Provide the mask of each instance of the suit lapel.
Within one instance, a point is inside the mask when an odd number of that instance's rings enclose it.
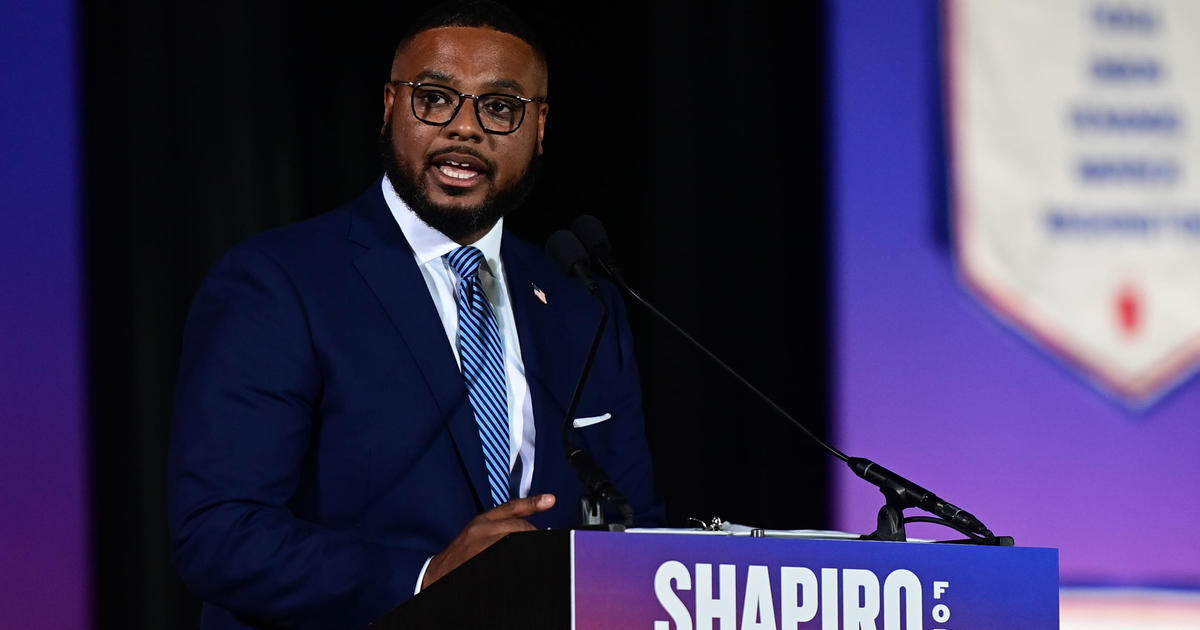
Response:
[[[566,342],[570,337],[572,323],[589,330],[596,324],[594,320],[571,322],[568,296],[564,290],[566,277],[545,265],[534,264],[526,250],[513,243],[511,235],[507,235],[501,247],[520,343],[526,378],[533,404],[536,438],[534,473],[530,493],[535,494],[554,490],[548,485],[549,480],[562,476],[551,471],[566,466],[561,440],[566,411],[582,363]],[[546,302],[542,302],[534,292],[535,288],[544,291]]]
[[[490,503],[490,492],[482,456],[482,445],[463,379],[447,341],[443,326],[409,246],[382,197],[377,185],[359,200],[352,214],[349,240],[367,249],[353,260],[353,264],[377,298],[414,358],[440,410],[474,490],[477,504],[482,507]]]

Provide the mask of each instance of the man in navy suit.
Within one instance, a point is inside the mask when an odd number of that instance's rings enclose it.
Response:
[[[169,484],[173,556],[185,581],[204,601],[202,628],[360,627],[398,605],[509,532],[576,525],[581,487],[565,458],[560,438],[567,406],[601,312],[582,286],[553,266],[541,251],[503,231],[503,214],[519,204],[534,180],[546,124],[547,67],[537,40],[508,11],[489,4],[471,3],[429,15],[400,42],[385,91],[381,147],[387,175],[349,205],[308,221],[262,234],[236,246],[216,264],[193,303],[185,334],[170,449]],[[614,311],[577,415],[574,439],[593,453],[645,522],[657,521],[636,366],[621,300],[609,284],[602,287]],[[497,490],[494,468],[484,462],[486,431],[466,384],[459,272],[449,261],[465,250],[481,257],[479,277],[502,346],[501,415],[508,426],[506,486]]]

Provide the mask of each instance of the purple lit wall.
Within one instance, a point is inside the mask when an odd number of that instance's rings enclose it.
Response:
[[[47,0],[40,2],[4,1],[0,32],[0,224],[0,422],[0,627],[26,630],[87,628],[89,620],[86,472],[80,187],[78,159],[77,86],[74,2]]]
[[[1193,378],[1146,412],[1132,414],[992,317],[965,289],[954,269],[948,238],[941,124],[937,6],[930,0],[898,2],[829,2],[831,129],[836,347],[835,440],[849,454],[871,457],[976,514],[996,532],[1014,536],[1020,545],[1059,547],[1063,583],[1087,582],[1200,586],[1200,548],[1187,537],[1200,519],[1200,382]],[[839,466],[835,473],[838,528],[869,532],[883,497]],[[946,537],[949,530],[912,529],[910,534]]]

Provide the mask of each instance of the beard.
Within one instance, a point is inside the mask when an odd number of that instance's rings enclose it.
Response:
[[[511,211],[522,204],[533,187],[541,168],[541,155],[533,155],[525,171],[517,181],[505,188],[494,190],[479,205],[454,207],[436,204],[428,195],[426,179],[422,175],[424,170],[432,166],[431,160],[426,156],[420,165],[412,164],[396,153],[392,140],[392,124],[389,119],[379,138],[380,156],[389,179],[395,192],[423,222],[455,241],[459,241],[465,237],[488,230]],[[457,147],[457,151],[476,154],[474,150],[467,147]],[[446,191],[453,196],[454,191]]]

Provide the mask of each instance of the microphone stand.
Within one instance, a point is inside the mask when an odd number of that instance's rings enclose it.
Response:
[[[562,230],[552,235],[547,244],[547,251],[570,276],[576,277],[584,283],[588,292],[601,306],[601,317],[593,337],[564,419],[562,438],[568,461],[572,465],[585,489],[581,502],[581,529],[595,529],[619,531],[633,524],[634,511],[623,495],[600,466],[587,451],[571,442],[570,433],[575,415],[610,316],[610,307],[600,294],[598,284],[591,278],[587,268],[588,258],[586,251],[576,237],[569,232]],[[605,501],[622,515],[625,524],[606,525],[602,507]]]
[[[602,308],[601,318],[592,339],[590,347],[570,401],[563,427],[562,437],[568,460],[574,466],[581,477],[587,475],[594,466],[579,465],[585,461],[591,462],[591,458],[584,450],[574,445],[571,441],[569,435],[572,422],[579,404],[610,315],[608,304],[591,290],[594,282],[589,285],[589,292],[600,304]],[[602,499],[598,488],[603,484],[598,480],[582,479],[586,491],[581,499],[581,526],[586,529],[595,528],[606,529],[602,506]]]
[[[1002,546],[1011,546],[1015,543],[1011,536],[996,536],[973,515],[941,499],[931,492],[898,474],[865,458],[851,457],[821,439],[717,356],[639,294],[626,282],[619,268],[611,259],[611,248],[598,221],[585,215],[577,218],[572,228],[607,275],[622,289],[709,358],[778,414],[800,430],[812,440],[849,466],[856,475],[877,487],[884,496],[885,502],[877,514],[877,526],[875,531],[861,536],[863,540],[907,541],[905,524],[909,522],[928,522],[943,525],[964,534],[966,539],[947,542]],[[902,511],[913,506],[931,512],[935,517],[905,517]]]

